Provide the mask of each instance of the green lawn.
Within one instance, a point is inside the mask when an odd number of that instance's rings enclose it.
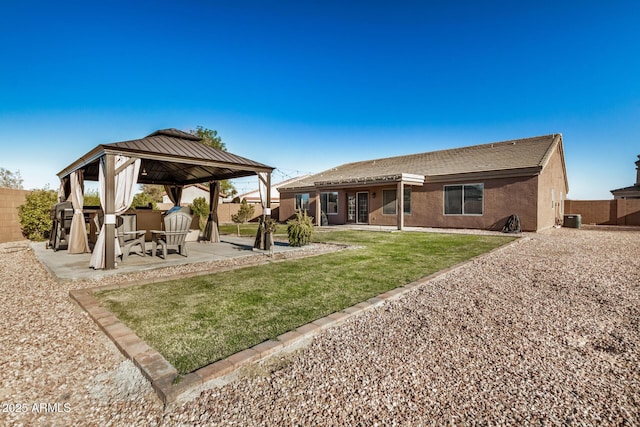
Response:
[[[209,275],[102,292],[96,294],[102,303],[150,345],[160,352],[182,375],[310,322],[490,250],[511,241],[512,237],[402,232],[391,233],[354,231],[316,232],[314,241],[347,243],[363,247],[318,256],[263,265]]]
[[[250,236],[255,237],[257,232],[258,224],[256,223],[247,223],[245,224],[240,224],[240,234],[243,236]],[[237,235],[238,228],[237,224],[219,224],[219,230],[220,234]],[[276,230],[275,235],[284,235],[282,236],[286,241],[286,230],[287,224],[278,224]]]

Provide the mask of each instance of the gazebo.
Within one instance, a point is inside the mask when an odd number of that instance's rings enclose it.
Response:
[[[99,181],[99,195],[105,220],[92,253],[90,268],[115,269],[115,259],[119,247],[116,243],[116,217],[130,208],[136,184],[153,184],[164,185],[174,205],[179,205],[183,185],[210,182],[210,211],[205,232],[205,239],[212,242],[219,242],[217,211],[217,202],[221,180],[257,175],[259,179],[265,216],[270,216],[270,190],[271,174],[274,168],[263,164],[201,143],[200,137],[175,129],[164,129],[155,132],[141,139],[99,145],[81,157],[57,174],[61,181],[59,194],[62,202],[71,196],[74,212],[69,238],[68,250],[72,253],[90,252],[84,224],[83,209],[83,194],[84,180]]]

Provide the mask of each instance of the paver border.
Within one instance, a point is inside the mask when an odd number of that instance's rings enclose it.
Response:
[[[267,359],[282,352],[291,352],[311,343],[313,337],[352,318],[381,306],[387,302],[400,298],[413,289],[426,284],[436,278],[457,270],[476,260],[524,241],[531,240],[526,236],[522,236],[510,242],[457,264],[371,298],[365,301],[318,319],[278,336],[276,340],[268,340],[208,365],[181,377],[176,370],[161,354],[146,343],[112,313],[101,305],[93,293],[109,287],[100,286],[69,291],[70,298],[80,306],[107,336],[111,339],[122,354],[133,362],[150,382],[153,389],[164,404],[165,410],[173,407],[181,402],[195,398],[201,391],[225,385],[235,380],[241,368]]]

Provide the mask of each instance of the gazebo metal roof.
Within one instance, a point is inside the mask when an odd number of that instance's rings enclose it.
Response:
[[[250,176],[262,172],[272,172],[274,168],[238,155],[202,144],[200,137],[175,129],[164,129],[155,132],[143,138],[132,140],[99,145],[58,173],[58,177],[62,179],[77,170],[84,169],[84,180],[98,181],[99,159],[106,154],[122,155],[142,159],[138,183],[143,184],[182,185]]]

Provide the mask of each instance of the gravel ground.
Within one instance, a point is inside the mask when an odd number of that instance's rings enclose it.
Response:
[[[56,284],[42,269],[25,243],[0,244],[0,314],[4,327],[0,336],[0,425],[444,425],[640,425],[640,230],[556,229],[534,235],[437,278],[376,309],[348,321],[316,337],[308,348],[245,370],[240,380],[221,388],[203,392],[198,398],[165,414],[147,382],[68,298],[69,285],[76,288],[90,284]]]

